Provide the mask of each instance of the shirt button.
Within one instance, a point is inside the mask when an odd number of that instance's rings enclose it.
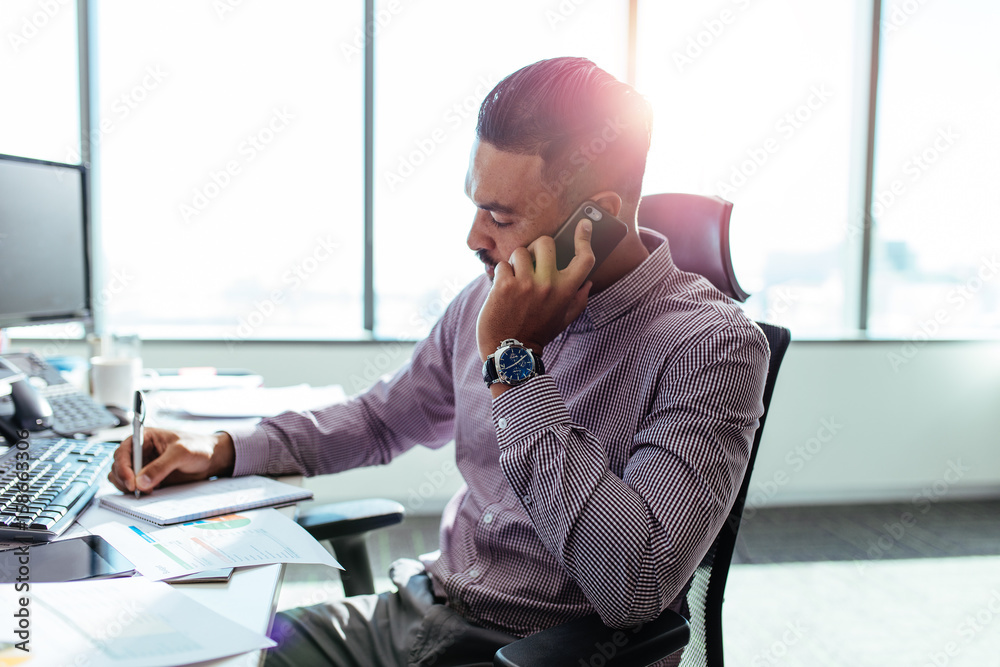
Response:
[[[529,505],[532,503],[532,499],[530,495],[526,495],[522,497],[522,500],[525,505]]]
[[[506,418],[500,417],[502,418],[499,418],[497,423],[499,428],[504,430],[507,426],[507,422]]]
[[[472,569],[468,571],[468,576],[473,579],[478,578],[480,572],[476,569]]]
[[[492,522],[493,518],[493,517],[492,513],[486,513],[483,517],[483,523],[488,524]]]

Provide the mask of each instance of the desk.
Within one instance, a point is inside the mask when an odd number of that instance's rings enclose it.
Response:
[[[274,616],[281,582],[284,572],[284,564],[275,564],[235,570],[227,584],[178,584],[173,588],[204,606],[258,633],[267,634]],[[210,420],[185,420],[159,418],[155,412],[155,393],[149,402],[153,408],[146,423],[150,426],[195,432],[214,432],[225,428],[233,423]],[[86,528],[111,520],[127,523],[128,518],[118,513],[99,507],[96,499],[78,518],[77,523],[65,535],[71,536],[88,532]],[[199,667],[249,667],[262,664],[264,651],[254,651],[233,657],[198,663]],[[94,437],[98,440],[117,441],[131,435],[131,427],[121,427],[99,433]],[[116,491],[113,486],[104,479],[99,495]],[[286,482],[301,486],[301,476],[281,478]],[[294,516],[295,507],[286,507],[278,510],[290,518]]]
[[[178,584],[173,588],[204,606],[260,634],[267,634],[274,615],[284,570],[284,564],[273,564],[247,568],[239,568],[234,571],[229,582],[222,584]],[[130,521],[126,516],[98,506],[96,498],[91,505],[78,517],[77,522],[65,535],[70,536],[88,533],[87,527],[111,521],[117,521],[124,524]],[[254,651],[237,656],[199,663],[199,667],[247,667],[262,664],[264,651]],[[114,488],[109,482],[105,481],[99,494],[114,492]],[[290,518],[294,516],[295,507],[285,507],[278,510]],[[285,477],[282,481],[295,484],[300,483],[301,477]]]

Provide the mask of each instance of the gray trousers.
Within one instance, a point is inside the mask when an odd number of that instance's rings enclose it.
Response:
[[[327,603],[280,612],[275,617],[271,637],[279,645],[267,651],[265,667],[307,667],[329,665],[348,667],[426,667],[491,666],[495,651],[519,637],[474,625],[439,600],[435,600],[430,580],[421,562],[402,558],[394,562],[390,570],[390,578],[399,590],[375,595],[355,596]]]

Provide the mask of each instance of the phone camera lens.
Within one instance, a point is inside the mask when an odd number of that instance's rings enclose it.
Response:
[[[587,206],[584,210],[586,216],[594,221],[599,221],[603,217],[600,211],[595,208],[591,206]]]

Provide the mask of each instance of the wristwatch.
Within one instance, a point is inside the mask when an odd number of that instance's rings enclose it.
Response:
[[[517,386],[536,376],[545,373],[541,357],[515,339],[507,339],[502,341],[496,352],[488,356],[483,366],[483,378],[487,386],[500,383],[512,386]]]

